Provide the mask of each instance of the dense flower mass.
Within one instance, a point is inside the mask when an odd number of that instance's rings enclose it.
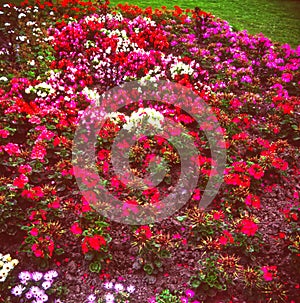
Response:
[[[297,182],[299,174],[300,46],[295,49],[286,44],[274,43],[261,34],[251,35],[246,31],[235,31],[228,23],[198,9],[147,9],[121,4],[114,8],[105,3],[96,4],[74,0],[65,0],[58,4],[47,2],[30,5],[26,2],[19,6],[5,4],[0,9],[0,239],[13,239],[20,245],[18,260],[28,258],[43,267],[64,265],[75,257],[77,262],[68,266],[75,275],[80,261],[95,277],[108,280],[111,274],[119,275],[122,269],[129,280],[136,272],[140,283],[147,283],[150,302],[211,302],[209,297],[220,296],[233,302],[249,300],[256,302],[297,302],[300,282],[299,189]],[[179,84],[193,92],[211,107],[226,141],[217,143],[227,150],[223,185],[206,212],[196,207],[202,196],[209,177],[215,175],[213,158],[203,131],[214,132],[210,118],[199,127],[191,113],[170,104],[134,104],[121,109],[115,101],[97,137],[95,164],[98,171],[86,171],[72,164],[73,139],[80,120],[89,105],[99,106],[103,92],[137,79],[142,86],[155,85],[160,81]],[[118,210],[125,217],[136,216],[140,205],[150,204],[155,211],[159,201],[171,193],[179,178],[181,158],[176,147],[160,136],[143,136],[131,148],[125,140],[118,143],[118,147],[129,148],[130,169],[139,180],[155,168],[158,175],[164,170],[165,177],[157,187],[133,189],[135,184],[126,185],[112,169],[112,145],[120,130],[143,132],[144,128],[161,129],[164,122],[170,119],[180,125],[192,140],[200,156],[189,158],[191,167],[197,166],[201,177],[187,204],[173,216],[156,224],[122,228],[96,212],[95,204],[105,211],[109,208],[107,199],[99,200],[94,190],[100,176],[104,179],[101,186],[124,202]],[[14,300],[33,302],[62,302],[51,294],[58,271],[21,271],[13,287],[8,286],[8,274],[19,262],[0,253],[0,291]],[[101,290],[90,291],[82,300],[89,302],[141,302],[133,297],[138,293],[142,299],[146,288],[109,280]],[[95,114],[79,138],[85,143]],[[183,140],[185,134],[175,130],[169,134],[177,141]],[[81,175],[84,190],[79,192],[74,174]],[[169,282],[159,281],[159,287],[153,285],[161,276]],[[169,283],[173,290],[161,289]],[[125,259],[120,261],[118,254],[122,252]],[[86,279],[87,274],[80,277],[79,281]],[[180,277],[170,281],[172,275]]]

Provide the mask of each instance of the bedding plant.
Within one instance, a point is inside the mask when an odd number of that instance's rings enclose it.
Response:
[[[0,10],[0,104],[0,159],[0,302],[245,302],[298,302],[300,298],[299,178],[300,114],[299,86],[300,82],[300,46],[294,49],[286,44],[275,43],[261,34],[251,35],[245,31],[236,31],[226,22],[197,8],[184,10],[179,7],[155,9],[127,5],[109,6],[109,1],[97,3],[65,0],[58,3],[46,2],[24,3],[20,5],[4,4]],[[211,107],[221,126],[226,145],[226,164],[221,189],[206,210],[197,207],[212,167],[212,160],[204,134],[198,130],[193,119],[181,109],[166,106],[161,108],[148,105],[140,112],[133,106],[111,113],[98,135],[96,164],[100,175],[106,177],[104,184],[108,191],[122,198],[125,204],[123,216],[129,216],[137,205],[154,204],[169,193],[178,180],[180,160],[178,153],[167,140],[154,136],[144,137],[131,147],[129,155],[131,170],[138,176],[146,176],[151,161],[158,155],[166,164],[155,167],[159,170],[168,167],[168,172],[159,186],[137,192],[125,187],[112,170],[111,150],[114,139],[121,128],[130,129],[134,123],[152,123],[157,126],[167,115],[187,130],[200,151],[199,168],[202,178],[189,201],[172,216],[154,224],[131,226],[115,222],[101,215],[82,194],[76,183],[72,161],[72,144],[79,118],[89,105],[99,101],[101,94],[113,87],[134,80],[144,83],[163,80],[177,83],[192,90]],[[86,176],[84,185],[93,201],[93,179]],[[103,208],[107,207],[107,201],[100,201]]]

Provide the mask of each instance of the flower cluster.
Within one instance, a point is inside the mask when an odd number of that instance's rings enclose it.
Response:
[[[162,124],[164,120],[164,116],[158,111],[152,108],[141,108],[137,111],[132,113],[130,117],[126,117],[126,122],[123,126],[123,128],[129,131],[133,129],[136,130],[144,129],[145,127],[149,128],[153,127],[155,129],[160,129],[162,128]]]
[[[4,255],[0,253],[0,282],[4,282],[6,280],[8,275],[10,271],[12,271],[19,262],[17,259],[12,259],[10,255],[11,254],[8,254]]]
[[[19,284],[15,286],[10,290],[12,294],[17,297],[22,297],[26,298],[29,302],[36,303],[48,302],[49,296],[47,293],[53,285],[54,281],[58,276],[58,274],[55,270],[51,270],[43,274],[43,273],[39,272],[35,272],[23,271],[18,274],[19,280]],[[54,302],[60,302],[59,299]]]
[[[129,303],[130,301],[130,296],[135,293],[135,288],[133,285],[125,286],[122,283],[118,282],[115,283],[107,281],[109,282],[104,283],[103,287],[104,287],[106,294],[100,298],[97,302],[110,303]],[[97,299],[97,295],[92,294],[88,296],[86,303],[95,303]]]

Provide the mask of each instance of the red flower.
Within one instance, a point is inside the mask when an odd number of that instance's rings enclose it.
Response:
[[[248,170],[249,174],[255,178],[256,179],[261,179],[263,177],[264,173],[263,169],[260,165],[256,164],[253,164]]]
[[[221,236],[219,240],[219,243],[222,245],[226,245],[228,241],[226,237],[225,236]]]
[[[100,235],[95,235],[91,237],[86,236],[82,244],[82,250],[84,254],[88,252],[90,248],[94,250],[98,251],[102,248],[101,247],[106,245],[106,241],[104,237]]]
[[[272,164],[274,167],[284,171],[287,170],[288,166],[288,163],[280,158],[275,158],[272,162]]]
[[[215,220],[219,220],[224,218],[224,215],[222,211],[215,211],[213,214],[213,219]]]
[[[30,173],[32,170],[31,166],[27,164],[23,165],[21,165],[18,170],[18,172],[23,174]]]
[[[277,270],[277,266],[264,266],[260,269],[263,271],[263,279],[264,277],[265,281],[269,281],[273,280],[273,276],[276,276]]]
[[[77,222],[73,224],[70,229],[72,233],[76,235],[81,234],[82,234],[82,230]]]
[[[32,228],[30,232],[31,235],[33,236],[37,236],[39,231],[38,230],[37,228]]]
[[[255,195],[249,194],[245,199],[245,204],[249,206],[253,206],[255,208],[259,209],[260,207],[260,201],[259,197]]]
[[[9,131],[8,130],[0,129],[0,137],[3,138],[7,138],[9,135]]]
[[[145,241],[150,239],[152,236],[152,232],[150,228],[148,227],[150,226],[141,226],[141,227],[137,229],[135,233],[140,237],[140,239]]]
[[[27,184],[29,180],[27,176],[23,174],[22,174],[14,180],[13,185],[19,188],[24,188],[25,184]]]
[[[37,245],[36,243],[31,246],[33,247],[31,247],[33,252],[36,257],[44,257],[44,252],[38,247],[38,243]]]
[[[247,235],[248,236],[254,236],[258,229],[257,224],[255,223],[251,220],[247,219],[243,219],[241,223],[241,232]]]

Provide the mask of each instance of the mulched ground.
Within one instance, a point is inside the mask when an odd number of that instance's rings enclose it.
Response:
[[[136,248],[132,248],[127,238],[129,227],[118,223],[112,223],[111,228],[112,240],[110,250],[113,257],[105,273],[110,275],[111,279],[121,277],[121,281],[126,285],[132,284],[137,288],[131,302],[136,303],[148,302],[146,300],[167,287],[170,291],[188,289],[188,282],[204,250],[194,249],[187,245],[185,251],[181,248],[174,248],[172,257],[165,260],[162,272],[149,276],[138,266]],[[256,264],[277,265],[279,276],[289,285],[288,294],[296,302],[300,302],[300,292],[295,286],[300,283],[300,264],[296,264],[287,247],[276,239],[279,231],[289,233],[289,227],[281,210],[288,207],[293,194],[293,188],[300,189],[300,176],[289,170],[288,175],[276,180],[270,180],[270,184],[277,183],[271,190],[264,190],[261,198],[262,208],[254,213],[260,220],[259,226],[263,234],[263,244],[259,253],[253,253]],[[64,302],[69,303],[83,303],[90,294],[97,290],[99,294],[103,293],[103,284],[106,275],[90,273],[88,269],[88,262],[84,260],[81,250],[80,242],[74,242],[74,236],[67,232],[63,240],[68,249],[60,258],[59,265],[51,265],[51,269],[56,269],[59,273],[60,284],[67,288],[68,293]],[[206,303],[215,303],[228,302],[231,298],[232,302],[259,302],[259,300],[246,294],[241,283],[237,281],[228,291],[216,293],[212,292],[196,293],[196,299],[202,300]],[[1,251],[13,255],[17,251],[22,239],[22,235],[8,238],[1,235],[0,240],[2,244]],[[180,231],[185,223],[180,223],[172,218],[163,221],[156,226],[166,231]],[[24,253],[20,252],[17,257],[20,261],[16,271],[27,270],[37,271],[36,265],[31,262]],[[241,257],[241,262],[253,266],[257,265],[241,252],[235,250],[235,255]],[[6,302],[11,295],[2,293],[2,302]],[[72,213],[68,218],[64,218],[65,224],[73,222]],[[189,237],[187,228],[183,237]]]

